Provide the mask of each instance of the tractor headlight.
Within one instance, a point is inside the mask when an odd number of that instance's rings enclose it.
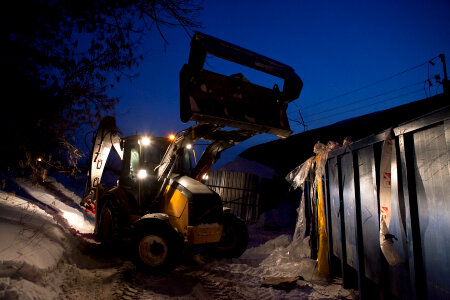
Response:
[[[140,144],[144,146],[148,146],[150,143],[150,138],[148,137],[142,137],[140,141]]]
[[[138,179],[145,179],[147,176],[147,171],[144,169],[140,169],[139,171],[138,169],[137,175]]]

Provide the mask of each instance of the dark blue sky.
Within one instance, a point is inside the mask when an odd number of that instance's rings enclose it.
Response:
[[[442,91],[432,77],[436,74],[443,76],[442,65],[438,59],[434,60],[435,66],[425,64],[401,75],[343,97],[326,100],[372,83],[421,64],[443,52],[450,61],[450,1],[236,1],[205,1],[199,19],[203,26],[201,31],[249,49],[292,66],[303,80],[304,86],[301,95],[295,102],[302,112],[305,121],[309,129],[320,127],[348,118],[424,98],[426,93],[433,95]],[[188,59],[190,39],[181,28],[163,28],[169,44],[164,49],[163,42],[156,32],[149,34],[141,48],[145,58],[139,70],[139,76],[132,81],[124,80],[112,93],[122,99],[116,108],[117,124],[125,134],[144,133],[163,135],[183,129],[191,124],[182,124],[179,118],[179,70]],[[209,69],[226,75],[241,72],[253,82],[272,87],[274,80],[269,76],[263,76],[233,64],[222,63],[219,59],[208,59]],[[247,147],[277,138],[269,135],[260,135],[239,146],[225,152],[221,164],[234,157]],[[287,115],[298,120],[297,108],[291,103]],[[424,81],[428,79],[428,68],[433,87],[424,89]],[[291,122],[294,133],[303,132],[303,127]]]

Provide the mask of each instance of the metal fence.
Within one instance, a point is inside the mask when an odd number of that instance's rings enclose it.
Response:
[[[247,173],[222,170],[209,171],[209,177],[207,184],[210,188],[218,193],[222,198],[225,207],[229,207],[234,214],[240,217],[247,222],[253,222],[257,221],[260,211],[259,182],[259,177],[256,175]]]
[[[393,129],[395,140],[391,163],[391,218],[389,231],[397,238],[394,243],[395,249],[403,260],[402,264],[393,267],[388,264],[380,250],[379,234],[380,168],[381,147],[386,133],[369,137],[353,144],[346,148],[331,152],[328,158],[326,182],[326,207],[331,267],[331,271],[341,273],[345,285],[356,282],[362,298],[439,299],[450,299],[450,108],[446,108]]]

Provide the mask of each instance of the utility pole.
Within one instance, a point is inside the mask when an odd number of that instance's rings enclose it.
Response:
[[[443,68],[444,78],[442,82],[443,86],[443,91],[445,95],[448,95],[449,91],[450,92],[449,88],[449,83],[447,75],[446,65],[445,56],[444,54],[439,54],[439,58],[440,58],[443,65]]]

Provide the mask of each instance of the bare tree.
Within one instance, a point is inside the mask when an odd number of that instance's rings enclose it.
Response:
[[[73,145],[74,131],[85,124],[96,124],[104,113],[111,112],[118,99],[108,95],[108,90],[124,76],[133,76],[143,57],[139,53],[139,45],[144,35],[154,29],[160,33],[163,43],[168,43],[163,32],[165,26],[179,26],[188,32],[201,25],[196,20],[201,9],[200,5],[192,0],[107,0],[7,0],[2,2],[0,12],[0,39],[1,83],[2,99],[0,125],[4,132],[0,146],[0,162],[2,168],[22,166],[40,170],[40,160],[59,168],[74,167],[80,156],[79,152]]]

